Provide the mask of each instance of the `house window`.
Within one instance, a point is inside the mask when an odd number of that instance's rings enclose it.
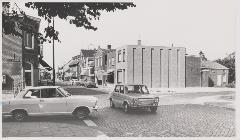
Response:
[[[33,49],[34,49],[34,35],[30,34],[32,33],[27,33],[26,31],[26,35],[25,38],[26,36],[25,43],[26,48]]]
[[[109,59],[108,64],[108,66],[111,66],[111,59]]]
[[[102,57],[100,57],[99,66],[102,66]]]
[[[112,66],[115,66],[115,59],[116,58],[112,57]]]
[[[223,82],[227,82],[227,77],[225,73],[223,76]]]
[[[121,50],[119,50],[118,53],[118,62],[121,62]]]
[[[105,57],[105,61],[104,59],[105,65],[107,65],[107,55],[103,56]]]
[[[125,62],[125,49],[123,49],[123,62]]]
[[[26,86],[33,86],[33,82],[32,84],[33,80],[33,65],[30,63],[25,63],[25,78]]]

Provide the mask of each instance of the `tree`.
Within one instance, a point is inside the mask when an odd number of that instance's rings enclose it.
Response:
[[[78,3],[72,2],[29,2],[24,4],[26,7],[31,8],[38,11],[38,16],[42,17],[49,23],[52,23],[54,17],[57,17],[61,19],[64,19],[70,23],[76,25],[76,27],[82,27],[89,30],[97,30],[97,27],[94,27],[91,23],[91,21],[95,20],[99,20],[100,15],[101,17],[101,12],[105,11],[108,12],[113,12],[117,10],[117,9],[121,10],[125,10],[129,7],[133,7],[137,6],[132,3],[116,2],[82,2]],[[23,10],[22,10],[17,6],[19,11],[22,16],[23,14],[23,21],[18,25],[14,24],[13,21],[20,17],[17,11],[18,10],[12,10],[13,15],[9,17],[3,10],[2,15],[3,19],[2,24],[2,25],[4,33],[8,34],[19,35],[14,32],[15,26],[19,26],[21,30],[22,29],[28,31],[32,29],[28,29],[29,27],[25,25],[24,21],[28,18]],[[36,33],[38,37],[41,42],[49,41],[50,43],[51,38],[55,38],[53,39],[56,40],[60,41],[58,36],[59,32],[57,31],[49,24],[49,26],[45,28],[44,35],[40,33]],[[7,7],[8,8],[10,7],[10,3],[8,2],[3,2],[3,7]],[[15,5],[17,5],[16,2]]]
[[[204,53],[201,51],[199,53],[200,58],[201,56],[201,61],[207,61],[207,58],[206,58]]]
[[[216,62],[228,68],[229,68],[229,75],[228,82],[231,83],[235,81],[236,80],[235,73],[235,52],[232,53],[226,57],[222,59],[217,59]]]

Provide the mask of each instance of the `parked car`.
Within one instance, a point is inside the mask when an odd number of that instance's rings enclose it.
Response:
[[[83,86],[88,88],[93,87],[95,88],[96,87],[96,83],[92,81],[84,81],[83,84]]]
[[[125,85],[116,85],[114,90],[111,94],[109,100],[110,98],[110,106],[111,108],[120,107],[124,109],[124,112],[129,112],[131,109],[136,108],[134,109],[143,108],[150,109],[152,113],[153,112],[156,112],[158,106],[159,98],[159,97],[153,94],[150,94],[146,85],[132,84],[127,84]]]
[[[17,94],[15,98],[3,101],[2,110],[3,115],[11,115],[14,119],[18,121],[22,121],[26,119],[27,116],[42,115],[53,115],[70,114],[74,115],[77,119],[82,119],[88,116],[90,112],[94,111],[92,110],[97,110],[97,103],[98,99],[96,97],[90,96],[72,95],[62,88],[58,86],[44,86],[40,87],[35,87],[27,88]]]

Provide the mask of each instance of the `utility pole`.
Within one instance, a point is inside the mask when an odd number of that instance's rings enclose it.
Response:
[[[54,48],[54,35],[53,37],[53,84],[55,87],[55,61]],[[55,30],[54,27],[54,16],[53,19],[53,29]],[[54,32],[55,32],[55,31],[54,31]]]

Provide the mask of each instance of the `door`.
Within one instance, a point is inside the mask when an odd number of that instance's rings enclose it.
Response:
[[[222,84],[222,75],[217,75],[217,86],[221,86]]]
[[[67,101],[66,97],[61,94],[56,88],[48,88],[44,89],[41,89],[41,94],[40,105],[40,109],[42,113],[48,113],[46,114],[55,113],[67,113]]]
[[[40,90],[38,89],[30,89],[30,91],[29,89],[23,97],[23,100],[21,100],[21,104],[18,104],[18,108],[22,108],[27,110],[28,114],[36,114],[40,113],[40,106],[39,108],[40,100]]]

